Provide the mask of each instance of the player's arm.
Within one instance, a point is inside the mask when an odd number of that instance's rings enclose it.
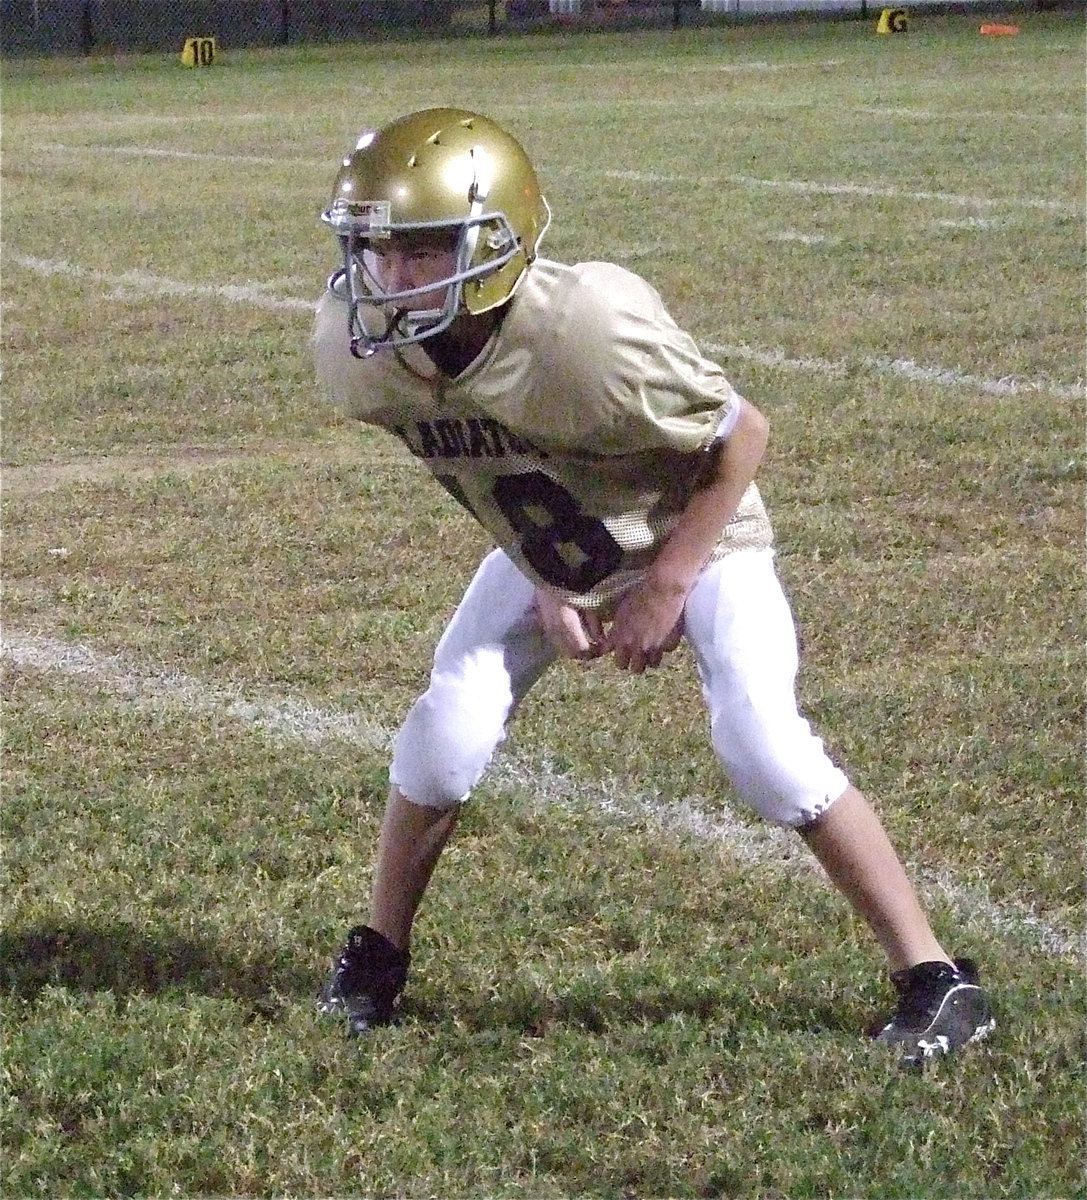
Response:
[[[716,468],[705,485],[694,492],[644,579],[623,597],[604,644],[604,651],[613,653],[618,666],[636,673],[659,664],[665,652],[675,648],[682,631],[682,613],[687,596],[755,476],[767,445],[769,425],[760,410],[743,400],[732,429],[718,447]]]

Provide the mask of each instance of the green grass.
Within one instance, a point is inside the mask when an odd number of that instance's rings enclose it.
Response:
[[[763,1197],[972,1198],[1083,1196],[1083,928],[1082,591],[1083,161],[1082,20],[1025,13],[1018,39],[979,38],[976,20],[915,18],[907,38],[878,38],[857,22],[231,53],[212,71],[184,72],[173,57],[4,64],[4,365],[5,679],[2,1194],[9,1196]],[[904,1076],[860,1034],[889,1001],[876,948],[793,842],[734,809],[705,742],[704,717],[686,650],[649,678],[560,666],[533,693],[439,868],[420,923],[404,1024],[354,1046],[312,1016],[311,995],[346,926],[362,914],[384,794],[387,740],[426,678],[432,646],[487,542],[399,448],[337,421],[314,389],[303,307],[318,294],[335,255],[318,219],[339,156],[361,127],[428,103],[466,104],[505,120],[534,155],[557,218],[545,247],[556,258],[610,257],[642,271],[772,421],[772,445],[762,476],[805,649],[801,696],[822,733],[875,801],[920,883],[941,938],[983,962],[1000,1023],[990,1043],[920,1078]]]

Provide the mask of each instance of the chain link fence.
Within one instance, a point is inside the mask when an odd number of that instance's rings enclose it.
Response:
[[[440,35],[513,33],[540,29],[670,27],[795,15],[867,18],[892,5],[866,0],[0,0],[0,53],[7,55],[48,54],[70,55],[179,51],[188,37],[214,37],[221,48],[230,49]],[[910,11],[965,11],[1031,9],[1066,6],[1069,0],[1006,0],[1000,5],[964,2],[909,4]]]

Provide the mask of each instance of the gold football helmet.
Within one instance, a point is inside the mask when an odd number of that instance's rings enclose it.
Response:
[[[352,353],[363,358],[382,348],[398,349],[444,331],[459,313],[479,314],[502,304],[514,293],[551,219],[530,160],[519,143],[490,119],[458,108],[432,108],[401,117],[377,131],[364,133],[343,162],[322,220],[338,235],[343,246],[344,266],[332,276],[328,287],[349,304],[349,326]],[[410,290],[386,292],[366,263],[366,249],[401,234],[419,234],[427,231],[448,232],[456,266],[446,279]],[[411,302],[422,294],[445,290],[441,308],[411,309]]]

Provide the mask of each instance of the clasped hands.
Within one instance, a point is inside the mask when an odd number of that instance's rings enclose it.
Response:
[[[540,587],[536,589],[535,610],[544,633],[562,656],[582,661],[589,661],[611,654],[619,668],[637,673],[659,666],[665,654],[677,648],[683,629],[683,610],[687,593],[678,590],[666,591],[644,580],[630,589],[621,599],[607,627],[595,610],[579,610],[550,590]]]

